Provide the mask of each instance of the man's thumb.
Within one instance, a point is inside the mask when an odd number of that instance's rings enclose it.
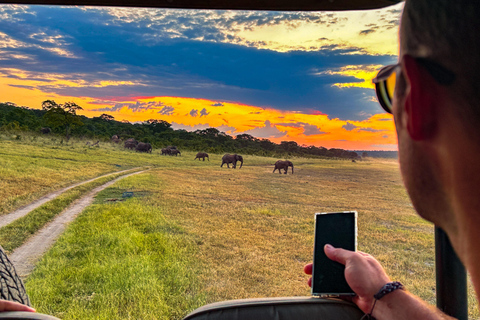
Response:
[[[338,248],[334,248],[331,244],[326,244],[324,247],[324,251],[327,257],[332,260],[340,263],[345,265],[347,257],[349,251],[342,249]]]

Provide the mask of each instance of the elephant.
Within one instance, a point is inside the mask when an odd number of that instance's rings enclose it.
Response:
[[[135,149],[139,152],[146,152],[151,153],[152,151],[152,147],[150,143],[147,143],[139,142]]]
[[[294,171],[294,166],[292,162],[290,161],[284,160],[286,161],[280,160],[278,160],[275,164],[275,169],[274,167],[273,174],[277,168],[280,175],[281,173],[281,169],[284,169],[284,174],[287,174],[288,169],[289,165],[292,169],[292,175]]]
[[[121,140],[118,135],[113,135],[111,138],[111,140],[112,142],[117,144],[121,142]]]
[[[128,139],[124,142],[124,148],[129,149],[136,149],[137,146],[139,142],[132,138]]]
[[[161,151],[161,155],[169,155],[171,151],[171,149],[166,148],[162,148]]]
[[[222,162],[221,166],[222,168],[224,164],[227,164],[228,169],[229,167],[229,163],[232,163],[232,166],[235,170],[237,162],[238,161],[242,162],[241,163],[240,168],[242,167],[243,163],[243,157],[240,155],[235,154],[231,155],[229,154],[225,154],[222,158]]]
[[[41,133],[46,134],[52,133],[51,132],[51,128],[47,127],[43,127],[40,129]]]
[[[207,158],[209,162],[209,155],[207,153],[203,152],[198,152],[194,160],[196,160],[198,157],[199,161],[201,159],[203,159],[204,162],[205,158]]]
[[[169,153],[171,156],[176,155],[174,156],[181,155],[181,152],[179,150],[175,149],[170,149],[170,153]]]

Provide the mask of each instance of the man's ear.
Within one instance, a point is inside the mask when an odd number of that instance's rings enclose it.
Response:
[[[403,69],[406,80],[409,85],[406,93],[404,111],[406,113],[407,129],[410,135],[413,140],[424,140],[430,138],[434,132],[436,125],[437,110],[435,106],[438,101],[438,84],[425,68],[421,66],[416,59],[409,55],[404,55],[402,59]]]

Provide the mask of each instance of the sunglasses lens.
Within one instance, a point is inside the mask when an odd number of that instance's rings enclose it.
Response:
[[[396,84],[396,74],[394,71],[387,80],[385,84],[387,93],[390,101],[391,103],[393,100],[394,92]]]
[[[396,72],[392,72],[386,79],[379,81],[375,83],[377,95],[379,102],[385,111],[392,114],[392,103],[395,89],[396,81]]]

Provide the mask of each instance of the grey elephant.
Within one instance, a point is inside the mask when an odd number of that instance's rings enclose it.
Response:
[[[40,129],[41,133],[46,134],[52,133],[51,132],[51,128],[47,127],[43,127]]]
[[[112,142],[117,144],[121,142],[121,140],[119,136],[117,135],[113,135],[111,138],[111,140]]]
[[[166,148],[162,148],[161,151],[161,155],[169,155],[171,150],[171,149]]]
[[[198,157],[199,161],[201,159],[203,159],[204,162],[205,158],[207,158],[209,162],[209,155],[207,153],[203,152],[198,152],[194,160],[196,160]]]
[[[132,150],[136,148],[139,142],[132,138],[127,139],[124,143],[124,148],[128,149],[132,149]]]
[[[281,173],[281,169],[284,169],[284,174],[287,174],[288,168],[289,167],[293,168],[292,169],[292,175],[294,171],[294,166],[292,162],[290,161],[284,160],[286,161],[280,160],[278,160],[275,164],[275,169],[274,167],[273,174],[277,168],[280,175]]]
[[[235,170],[237,162],[238,161],[242,162],[241,163],[240,168],[242,167],[243,163],[243,157],[240,155],[235,154],[231,155],[229,154],[225,154],[222,158],[222,162],[221,166],[222,168],[224,164],[227,164],[228,169],[229,167],[229,163],[232,163],[232,166]]]
[[[172,155],[178,156],[176,155],[181,155],[181,152],[179,150],[175,149],[170,149],[169,155],[174,156]]]
[[[147,143],[139,142],[135,149],[139,152],[146,152],[151,153],[152,151],[152,147],[150,143]]]

